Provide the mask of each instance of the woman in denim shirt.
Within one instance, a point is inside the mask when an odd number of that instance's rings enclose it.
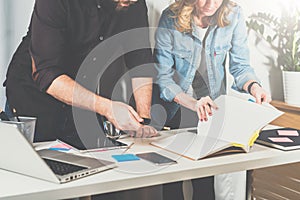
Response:
[[[233,88],[242,92],[247,92],[254,96],[257,103],[265,102],[269,102],[271,99],[270,95],[261,87],[259,81],[249,63],[249,51],[247,45],[247,33],[245,21],[239,6],[228,0],[178,0],[162,13],[156,35],[155,57],[158,69],[157,81],[160,91],[160,98],[165,101],[168,119],[167,123],[175,128],[182,127],[197,126],[197,114],[200,121],[208,121],[207,115],[212,115],[212,109],[217,109],[217,105],[212,100],[226,93],[226,84],[225,61],[228,53],[229,57],[229,72],[234,76],[234,83]],[[222,194],[216,193],[216,199],[245,199],[245,188],[240,188],[238,181],[246,179],[244,171],[233,184],[228,185],[228,183],[233,181],[234,175],[227,175],[217,176],[215,186],[218,185],[226,184],[226,191],[221,189]],[[198,190],[205,185],[201,179],[197,182],[203,184],[196,188],[194,183],[194,189]],[[208,195],[206,190],[207,197],[205,199],[213,198],[214,195]],[[206,179],[207,183],[211,183],[210,179]],[[174,188],[173,195],[178,198],[178,194],[174,195]]]

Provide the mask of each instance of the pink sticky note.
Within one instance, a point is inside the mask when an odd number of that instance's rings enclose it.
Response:
[[[294,141],[287,137],[268,137],[268,139],[269,139],[273,142],[278,142],[276,143],[285,142],[292,142]]]
[[[53,148],[69,148],[67,145],[63,144],[57,144],[53,146],[50,147]]]
[[[298,131],[294,130],[277,130],[278,134],[278,135],[283,136],[299,136],[299,135]]]

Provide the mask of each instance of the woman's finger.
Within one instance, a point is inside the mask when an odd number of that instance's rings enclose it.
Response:
[[[211,107],[216,110],[218,109],[218,107],[213,100],[212,100],[209,96],[206,100],[210,107]]]

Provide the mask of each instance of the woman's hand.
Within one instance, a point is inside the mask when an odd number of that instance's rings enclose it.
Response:
[[[212,114],[212,108],[216,110],[219,108],[217,106],[209,96],[205,96],[207,97],[203,97],[198,100],[195,105],[195,109],[199,118],[200,121],[206,121],[208,120],[208,116],[207,115],[211,116]]]
[[[255,97],[256,101],[256,103],[261,104],[263,102],[269,103],[271,101],[271,97],[270,94],[265,91],[262,87],[255,83],[255,85],[254,83],[250,90],[250,94]]]
[[[175,96],[174,101],[179,104],[186,107],[187,108],[196,112],[198,116],[200,121],[207,121],[208,119],[207,115],[212,115],[212,108],[217,110],[218,108],[217,106],[212,100],[209,96],[203,97],[201,99],[197,100],[183,92],[181,92]]]

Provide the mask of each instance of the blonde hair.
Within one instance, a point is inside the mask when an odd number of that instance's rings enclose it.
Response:
[[[170,7],[170,9],[173,13],[172,17],[176,19],[175,24],[177,30],[181,32],[192,32],[192,23],[193,15],[195,14],[196,10],[196,4],[198,0],[176,0]],[[230,12],[232,7],[236,5],[235,3],[229,0],[223,0],[223,1],[220,7],[213,16],[209,17],[209,22],[211,23],[212,22],[216,23],[219,27],[224,27],[230,24],[230,23],[227,18],[227,17]]]

